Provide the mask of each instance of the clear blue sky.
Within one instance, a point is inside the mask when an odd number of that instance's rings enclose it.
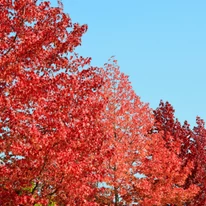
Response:
[[[160,100],[169,101],[174,107],[176,111],[176,117],[182,122],[187,119],[193,127],[195,124],[195,119],[197,115],[206,120],[206,20],[206,0],[173,0],[169,1],[163,0],[126,0],[104,0],[100,1],[96,0],[63,0],[64,7],[64,11],[70,15],[73,21],[82,24],[88,24],[88,32],[84,35],[82,45],[76,50],[80,55],[92,57],[92,65],[97,66],[103,66],[110,56],[115,55],[120,67],[121,71],[129,75],[130,80],[135,91],[141,98],[144,102],[148,102],[152,108],[156,108]],[[52,0],[52,5],[56,5],[56,0]]]

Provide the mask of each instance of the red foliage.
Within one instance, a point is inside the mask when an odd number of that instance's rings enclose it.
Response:
[[[104,177],[103,182],[100,186],[102,187],[97,198],[97,202],[101,205],[127,205],[137,203],[141,205],[182,205],[192,200],[200,190],[197,184],[192,183],[186,186],[194,168],[195,163],[193,159],[195,148],[192,138],[193,133],[186,122],[182,127],[179,122],[174,120],[174,110],[170,104],[161,102],[159,108],[154,113],[154,119],[148,106],[141,102],[132,89],[127,77],[119,71],[115,61],[106,65],[105,78],[110,81],[102,87],[103,91],[108,98],[104,115],[103,121],[105,125],[105,130],[109,138],[104,144],[103,148],[107,149],[113,155],[103,161],[107,172]]]
[[[38,4],[32,0],[4,1],[0,1],[0,19],[5,19],[0,28],[0,109],[1,114],[0,121],[0,146],[1,158],[0,177],[0,205],[32,204],[41,203],[45,205],[51,200],[58,204],[87,205],[93,205],[93,194],[95,190],[94,185],[100,176],[99,168],[102,158],[98,152],[105,137],[102,131],[100,122],[104,99],[98,89],[103,84],[100,69],[89,67],[90,58],[83,58],[71,53],[81,42],[81,36],[87,30],[87,25],[72,24],[70,17],[64,13],[61,8],[51,8],[48,1]],[[82,69],[86,64],[89,69]],[[70,53],[70,60],[66,57]]]
[[[144,140],[148,130],[152,125],[152,112],[148,105],[143,103],[133,90],[127,76],[120,72],[115,60],[111,59],[109,63],[105,65],[105,74],[104,76],[106,84],[101,88],[108,99],[102,120],[105,126],[105,132],[109,138],[108,141],[104,142],[103,148],[112,154],[111,158],[104,160],[104,166],[107,172],[104,177],[102,186],[106,188],[101,190],[97,199],[100,205],[119,205],[132,203],[133,199],[130,194],[130,190],[134,177],[138,170],[139,161],[142,154],[142,143]]]
[[[64,13],[60,0],[57,8],[51,7],[49,2],[37,3],[37,0],[0,0],[0,27],[0,192],[0,205],[29,205],[55,203],[59,205],[127,205],[137,203],[144,206],[156,205],[177,205],[200,206],[205,205],[206,177],[206,131],[203,120],[197,117],[197,126],[192,131],[186,121],[183,126],[174,117],[174,110],[170,104],[161,102],[159,107],[154,112],[154,116],[148,105],[143,103],[133,90],[127,76],[120,72],[115,59],[105,65],[105,70],[89,66],[91,58],[84,58],[74,53],[75,48],[81,44],[81,38],[87,29],[86,25],[73,24],[69,16]]]
[[[200,190],[199,185],[192,183],[188,184],[188,180],[191,176],[194,169],[196,163],[194,159],[195,153],[195,145],[193,133],[189,128],[188,122],[185,122],[183,126],[176,120],[174,118],[174,110],[172,106],[167,102],[165,104],[161,101],[159,107],[154,111],[155,119],[155,124],[150,132],[152,135],[151,139],[153,143],[149,145],[148,151],[151,151],[151,156],[142,166],[146,168],[146,171],[143,167],[144,173],[148,177],[149,183],[149,188],[151,188],[151,191],[147,188],[148,193],[144,203],[146,205],[154,204],[159,205],[164,205],[168,204],[177,205],[183,205],[193,200]]]

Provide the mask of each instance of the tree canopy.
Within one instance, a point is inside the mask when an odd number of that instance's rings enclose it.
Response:
[[[112,58],[101,68],[91,66],[91,57],[83,57],[75,52],[75,48],[81,45],[81,37],[87,30],[87,25],[81,25],[72,22],[70,16],[63,11],[63,6],[59,0],[59,7],[52,7],[49,1],[23,0],[0,0],[0,147],[0,205],[51,205],[63,206],[68,205],[113,205],[172,206],[201,206],[206,205],[206,132],[204,120],[197,116],[197,126],[191,129],[187,121],[182,125],[174,115],[174,109],[170,103],[161,101],[159,106],[156,110],[152,110],[147,103],[142,102],[139,96],[135,93],[127,76],[121,72],[116,59]]]

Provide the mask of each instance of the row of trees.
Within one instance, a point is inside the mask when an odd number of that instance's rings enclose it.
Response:
[[[121,73],[115,59],[111,58],[103,68],[92,67],[90,64],[91,58],[84,58],[75,53],[74,49],[81,44],[81,38],[87,29],[86,25],[73,24],[69,16],[63,12],[60,2],[58,7],[51,7],[49,2],[43,2],[39,3],[35,0],[0,0],[0,33],[0,199],[0,205],[132,205],[136,204],[146,206],[171,205],[202,206],[206,204],[206,131],[203,120],[198,117],[196,127],[192,130],[187,122],[182,125],[174,116],[174,108],[167,102],[161,102],[158,108],[153,111],[148,104],[143,103],[133,90],[127,76]]]

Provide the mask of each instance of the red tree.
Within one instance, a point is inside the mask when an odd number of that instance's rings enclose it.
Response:
[[[195,166],[194,156],[195,154],[195,145],[193,139],[193,132],[189,129],[189,125],[186,121],[183,126],[174,118],[174,110],[172,106],[167,102],[165,104],[161,101],[159,107],[154,111],[155,119],[155,123],[150,133],[152,134],[151,141],[148,151],[151,151],[151,154],[147,161],[142,163],[144,173],[147,177],[145,183],[149,189],[147,195],[144,199],[144,204],[147,205],[153,204],[156,205],[164,205],[168,204],[177,205],[183,205],[191,201],[198,192],[199,188],[197,184],[192,183],[188,185],[188,179],[190,177]],[[148,183],[147,178],[149,181]]]
[[[100,166],[103,157],[98,153],[105,137],[100,125],[101,115],[101,110],[104,104],[104,98],[99,89],[103,83],[100,69],[89,67],[90,58],[83,58],[73,53],[76,46],[80,45],[82,35],[87,29],[87,25],[72,24],[70,17],[64,13],[60,7],[56,8],[51,7],[48,1],[39,4],[34,0],[22,0],[10,1],[0,0],[0,19],[4,19],[0,26],[0,137],[1,164],[0,169],[0,205],[32,205],[39,203],[46,205],[52,201],[59,205],[94,205],[93,196],[96,189],[93,185],[100,179]],[[70,52],[69,60],[67,57]]]
[[[135,176],[138,172],[140,158],[143,152],[142,145],[148,130],[152,125],[152,112],[148,105],[143,103],[133,90],[127,76],[120,72],[115,60],[111,59],[109,63],[105,65],[105,72],[104,76],[106,84],[102,88],[103,91],[108,99],[102,120],[104,125],[105,131],[109,139],[104,142],[103,149],[108,151],[108,153],[112,154],[110,158],[104,160],[103,164],[107,172],[106,172],[101,184],[99,184],[100,190],[97,200],[100,205],[128,205],[134,202],[135,198],[138,194],[131,194],[132,183],[137,179]]]

